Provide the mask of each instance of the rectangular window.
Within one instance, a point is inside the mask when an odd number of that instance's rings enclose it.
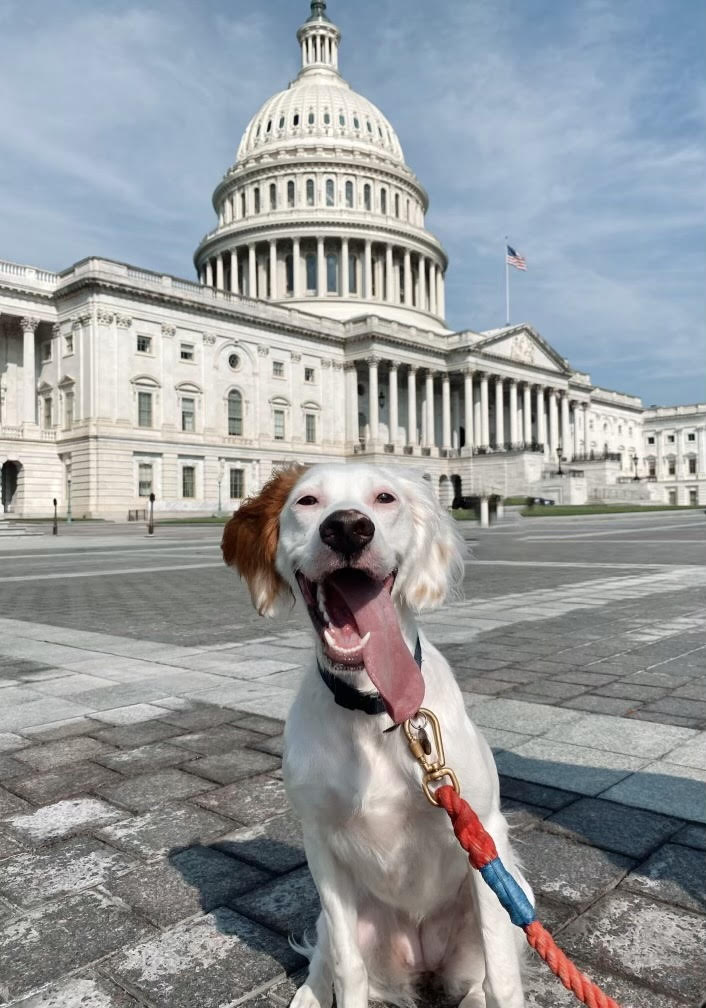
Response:
[[[284,410],[278,409],[273,410],[274,434],[274,440],[285,440],[285,414]]]
[[[137,334],[137,352],[142,353],[151,353],[152,345],[152,338],[148,336]]]
[[[281,361],[273,361],[273,376],[278,377],[284,377],[284,363]]]
[[[244,480],[244,470],[240,468],[230,468],[230,498],[233,499],[239,500],[243,498],[245,493]]]
[[[65,393],[65,411],[64,409],[65,417],[65,421],[64,425],[66,430],[71,430],[73,425],[74,405],[74,396],[73,392]]]
[[[315,383],[315,372],[314,368],[310,367],[305,367],[304,372],[304,378],[305,382],[310,383]]]
[[[667,443],[669,443],[673,444],[675,441],[675,437],[672,433],[671,435],[667,435]]]
[[[149,392],[141,392],[138,392],[138,426],[147,428],[152,427],[153,423],[152,406],[152,394]]]
[[[676,474],[676,465],[675,460],[671,459],[668,462],[668,475],[673,476]]]
[[[650,460],[648,470],[648,476],[653,479],[656,478],[656,463]]]
[[[51,341],[44,341],[41,346],[41,358],[43,362],[51,361]]]
[[[689,489],[689,504],[693,506],[698,505],[698,489]]]
[[[50,429],[52,426],[52,400],[50,396],[43,399],[43,425],[44,429]]]
[[[676,489],[670,489],[668,492],[668,503],[671,505],[677,505],[677,493]]]
[[[655,437],[653,436],[648,436],[647,440],[647,444],[650,445],[654,445],[655,443]]]
[[[139,463],[138,468],[138,496],[143,497],[149,496],[153,491],[153,467],[151,463]]]
[[[194,346],[191,344],[182,343],[180,346],[180,359],[184,361],[194,361]]]
[[[186,465],[182,467],[182,497],[190,499],[195,498],[195,467],[190,465]]]
[[[195,400],[192,398],[182,398],[181,403],[181,429],[185,432],[195,432]]]
[[[73,335],[74,334],[70,333],[65,336],[65,341],[64,345],[65,347],[64,352],[67,356],[73,354],[74,350],[74,342]]]
[[[693,432],[691,432],[687,434],[687,441],[690,442],[695,442],[696,440],[696,434]]]
[[[695,457],[690,457],[688,460],[688,473],[695,475],[697,471],[697,461]]]
[[[315,414],[306,413],[305,418],[305,437],[306,443],[312,444],[316,443],[316,418]]]

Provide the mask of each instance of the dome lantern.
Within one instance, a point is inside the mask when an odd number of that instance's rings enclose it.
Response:
[[[326,13],[326,0],[312,0],[310,16],[297,32],[297,38],[301,46],[302,64],[300,75],[314,71],[328,71],[338,74],[338,49],[341,38],[341,32],[330,20]]]

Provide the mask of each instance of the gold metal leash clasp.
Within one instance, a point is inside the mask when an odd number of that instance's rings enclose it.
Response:
[[[404,722],[404,729],[411,754],[423,769],[422,789],[429,802],[435,806],[439,806],[432,785],[448,777],[451,785],[458,795],[461,791],[455,772],[445,765],[445,758],[440,726],[438,719],[430,709],[420,708],[416,715]],[[427,727],[431,728],[433,742],[429,737]]]

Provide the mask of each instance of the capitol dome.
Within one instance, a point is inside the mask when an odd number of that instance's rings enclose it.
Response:
[[[341,32],[328,18],[324,0],[313,0],[309,17],[296,33],[301,50],[301,69],[295,80],[264,103],[245,128],[234,163],[214,191],[213,202],[219,225],[201,241],[194,258],[201,282],[236,294],[281,303],[342,320],[371,313],[426,328],[444,329],[444,275],[448,259],[438,240],[424,228],[429,197],[407,164],[396,131],[381,111],[370,101],[353,90],[340,74],[338,58]]]

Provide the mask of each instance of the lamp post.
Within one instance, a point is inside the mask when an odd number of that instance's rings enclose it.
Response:
[[[72,502],[71,498],[72,482],[72,478],[70,472],[67,475],[67,508],[66,521],[69,525],[72,521]]]
[[[561,454],[559,450],[557,450],[558,466],[557,475],[559,476],[563,476],[563,472],[561,463],[562,459],[561,458]]]
[[[152,491],[149,496],[149,512],[148,531],[148,535],[154,535],[154,509],[155,495]]]
[[[53,513],[53,525],[52,534],[57,536],[58,532],[58,525],[57,504],[57,500],[55,497],[53,500],[54,515]]]
[[[637,455],[634,453],[631,460],[634,466],[635,472],[633,479],[635,481],[639,481],[640,478],[638,474],[638,467],[639,459]]]
[[[223,458],[219,458],[218,491],[218,508],[217,513],[219,517],[222,512],[222,484],[225,468],[225,461]]]

